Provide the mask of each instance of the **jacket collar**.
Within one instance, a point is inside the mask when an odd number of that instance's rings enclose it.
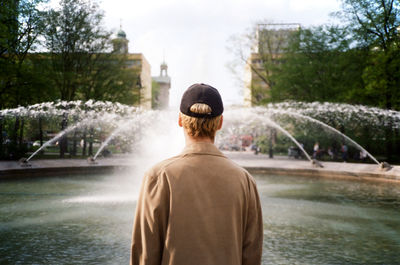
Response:
[[[192,143],[188,145],[186,145],[181,154],[182,155],[195,154],[206,154],[220,156],[225,157],[224,155],[214,144],[206,142],[195,142],[197,143]]]

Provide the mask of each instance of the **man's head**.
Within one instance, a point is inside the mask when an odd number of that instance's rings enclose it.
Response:
[[[222,124],[223,103],[220,95],[217,89],[205,84],[194,84],[186,90],[182,97],[180,108],[180,112],[179,125],[183,127],[188,135],[192,137],[202,138],[205,137],[213,139],[217,130],[221,128]]]

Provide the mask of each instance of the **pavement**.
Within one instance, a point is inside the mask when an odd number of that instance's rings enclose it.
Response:
[[[271,159],[268,155],[262,154],[255,155],[253,152],[244,151],[242,152],[224,152],[226,156],[232,159],[238,164],[253,173],[263,173],[281,175],[295,175],[353,179],[366,180],[391,181],[400,183],[400,166],[394,166],[390,171],[381,170],[378,164],[355,163],[335,162],[328,162],[320,161],[323,167],[319,167],[309,161],[285,157],[286,156],[275,156]],[[61,174],[90,173],[97,173],[132,166],[132,157],[121,155],[114,155],[113,157],[107,158],[100,158],[94,163],[90,163],[85,159],[51,159],[35,160],[31,161],[29,166],[24,167],[17,161],[0,161],[0,178],[28,177]]]
[[[337,178],[372,180],[376,180],[391,181],[400,183],[400,166],[398,165],[393,166],[389,171],[383,170],[376,164],[358,163],[336,162],[317,161],[323,166],[321,168],[307,160],[296,159],[285,156],[275,156],[271,159],[268,155],[263,154],[255,155],[250,152],[225,152],[226,155],[237,163],[251,172],[258,173],[256,172],[283,175],[294,175],[311,176]]]

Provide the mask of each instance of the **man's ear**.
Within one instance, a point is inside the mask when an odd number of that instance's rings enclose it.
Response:
[[[178,124],[181,128],[183,126],[182,123],[182,118],[180,113],[179,112]]]
[[[223,120],[223,115],[221,115],[220,123],[218,127],[218,131],[219,130],[222,128]]]

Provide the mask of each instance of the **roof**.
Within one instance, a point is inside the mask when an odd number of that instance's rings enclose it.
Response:
[[[126,33],[121,29],[120,29],[117,34],[117,37],[120,38],[126,38]]]

